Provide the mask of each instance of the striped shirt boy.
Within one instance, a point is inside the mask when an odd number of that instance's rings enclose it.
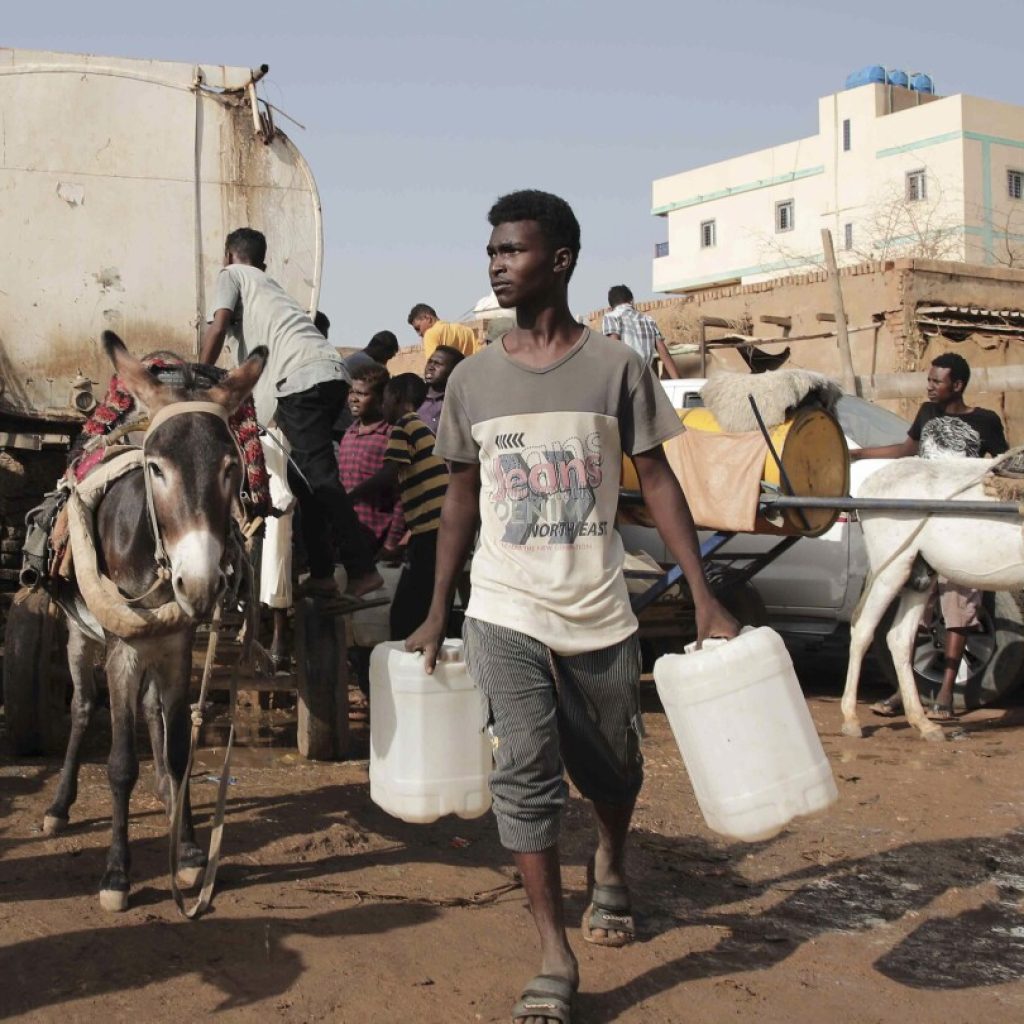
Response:
[[[385,461],[398,464],[401,501],[407,527],[413,535],[435,531],[439,528],[440,515],[448,482],[448,471],[444,462],[434,454],[434,434],[413,412],[399,418],[392,428],[389,442],[384,454]]]

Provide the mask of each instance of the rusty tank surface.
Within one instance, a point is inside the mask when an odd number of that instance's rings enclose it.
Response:
[[[272,109],[259,97],[258,82],[269,70],[31,51],[0,48],[0,236],[6,240],[0,259],[0,590],[16,586],[24,515],[58,479],[68,446],[105,389],[111,372],[99,341],[103,329],[116,330],[135,354],[166,349],[195,359],[227,233],[238,226],[256,227],[269,237],[268,271],[304,306],[315,311],[319,295],[323,245],[319,196],[312,173],[295,144],[276,126]]]

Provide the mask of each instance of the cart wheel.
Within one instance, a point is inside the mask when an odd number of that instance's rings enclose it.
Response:
[[[968,637],[964,659],[965,677],[957,681],[954,688],[954,709],[963,710],[979,707],[996,701],[1016,688],[1024,675],[1024,615],[1018,595],[1008,592],[985,593],[979,615],[982,628]],[[920,634],[916,638],[913,656],[915,678],[923,700],[932,701],[940,688],[943,671],[942,664],[945,632],[940,621],[934,633]],[[898,601],[894,601],[876,629],[871,650],[883,673],[895,688],[898,684],[892,658],[886,642],[886,635],[893,622]]]
[[[61,626],[60,613],[43,590],[20,590],[11,604],[6,622],[3,665],[3,688],[7,728],[16,755],[53,755],[63,753],[66,742],[66,683],[63,673],[54,670],[54,658],[67,646],[60,641]]]
[[[342,617],[324,613],[320,599],[304,597],[295,604],[295,649],[298,693],[297,744],[301,755],[312,760],[332,760],[344,758],[348,751],[348,677],[345,629]]]

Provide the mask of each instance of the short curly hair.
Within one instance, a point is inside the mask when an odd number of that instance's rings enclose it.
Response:
[[[564,199],[544,191],[528,189],[509,193],[499,198],[488,212],[488,220],[492,227],[511,222],[536,221],[545,237],[554,248],[568,248],[572,253],[573,261],[567,274],[567,281],[576,267],[581,246],[580,225],[571,207]]]
[[[931,366],[950,370],[950,378],[952,382],[958,381],[962,382],[965,390],[970,380],[971,372],[968,362],[960,354],[947,352],[939,355],[931,361]]]
[[[354,370],[351,375],[353,382],[357,381],[364,382],[373,392],[380,401],[382,397],[384,388],[390,377],[388,370],[382,364],[375,364],[360,367]]]

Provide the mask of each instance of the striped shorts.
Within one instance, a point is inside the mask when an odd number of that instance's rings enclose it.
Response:
[[[643,731],[638,698],[640,651],[636,634],[605,649],[569,656],[557,655],[542,643],[518,631],[467,617],[464,626],[465,655],[470,673],[481,692],[484,722],[491,734],[495,765],[489,781],[502,846],[515,852],[539,852],[557,844],[562,811],[568,796],[565,771],[582,795],[592,801],[611,804],[633,802],[644,780],[640,741]]]

